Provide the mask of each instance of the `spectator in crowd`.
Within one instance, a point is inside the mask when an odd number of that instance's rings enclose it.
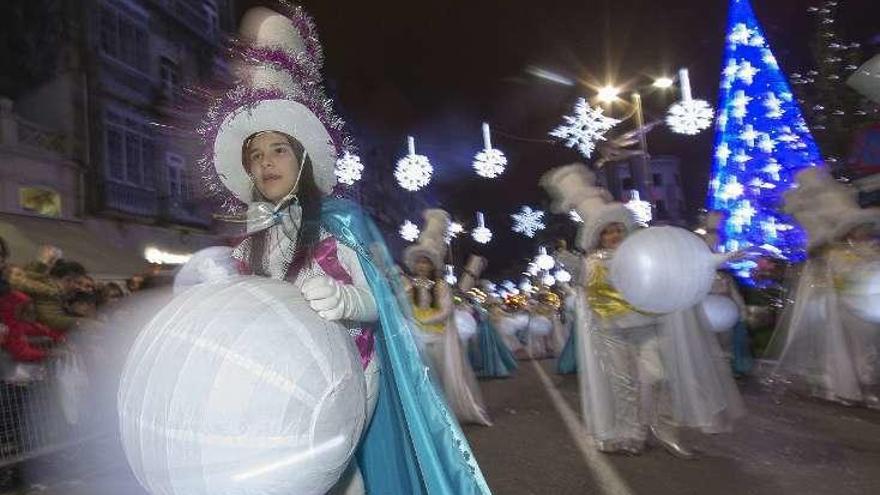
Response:
[[[69,315],[82,318],[93,319],[97,318],[97,296],[95,292],[77,290],[68,296],[66,301],[65,310]]]
[[[98,306],[100,307],[107,304],[110,304],[123,298],[125,294],[123,290],[117,282],[109,282],[100,287],[98,302]]]
[[[141,290],[144,283],[144,277],[140,275],[134,275],[126,281],[127,288],[130,293],[133,293]]]
[[[65,314],[64,307],[64,302],[67,295],[76,289],[81,280],[86,274],[84,267],[77,262],[60,259],[56,261],[46,275],[35,272],[14,268],[10,272],[10,279],[13,289],[26,293],[34,302],[36,307],[37,321],[55,330],[66,331],[72,328],[77,322],[77,318]]]
[[[62,258],[63,254],[62,250],[52,245],[42,245],[39,250],[38,255],[36,260],[28,264],[24,267],[25,271],[46,275],[48,274],[58,260]]]
[[[56,343],[64,340],[63,335],[36,321],[36,313],[33,302],[26,294],[14,290],[10,290],[0,297],[0,318],[8,330],[6,336],[3,347],[15,361],[26,362],[41,361],[49,355],[45,347],[36,342],[32,342],[31,337],[46,337]]]

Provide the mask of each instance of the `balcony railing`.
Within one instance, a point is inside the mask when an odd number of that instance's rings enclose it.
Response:
[[[71,155],[71,140],[65,134],[44,127],[15,115],[12,101],[3,97],[0,101],[0,144],[7,146],[19,146],[30,149],[54,154],[65,157]]]
[[[155,217],[159,211],[159,204],[157,195],[154,190],[150,190],[127,184],[116,182],[107,181],[105,184],[105,204],[107,208],[131,214],[148,217]]]

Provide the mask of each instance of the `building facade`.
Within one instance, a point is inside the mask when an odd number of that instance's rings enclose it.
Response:
[[[15,101],[0,100],[3,123],[2,209],[7,212],[80,221],[92,234],[121,248],[141,253],[150,245],[171,252],[188,252],[219,241],[212,233],[213,223],[210,208],[201,200],[193,169],[199,145],[193,137],[175,132],[169,123],[193,121],[180,104],[185,87],[229,78],[221,50],[227,33],[234,31],[232,0],[56,0],[66,17],[66,32],[58,47],[58,64],[55,76],[16,96]],[[37,139],[63,149],[63,153],[31,150],[30,141]],[[9,143],[13,137],[25,145],[7,159]],[[202,109],[191,109],[193,116]]]
[[[645,175],[645,185],[638,184],[642,175],[638,169],[644,162],[639,158],[607,165],[599,176],[599,180],[612,194],[616,199],[626,202],[634,198],[633,191],[646,191],[639,194],[639,199],[652,203],[653,223],[662,224],[683,225],[686,220],[686,204],[682,184],[680,158],[668,155],[660,155],[649,158],[649,174]]]

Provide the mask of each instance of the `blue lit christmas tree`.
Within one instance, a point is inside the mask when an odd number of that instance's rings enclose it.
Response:
[[[712,177],[709,187],[709,208],[726,212],[727,218],[721,229],[722,250],[733,251],[753,246],[762,247],[793,262],[804,258],[805,235],[790,217],[781,212],[782,194],[793,184],[794,176],[802,168],[822,165],[821,157],[784,75],[780,69],[748,0],[731,0],[716,125],[715,148]],[[739,267],[741,276],[748,277],[749,261]]]

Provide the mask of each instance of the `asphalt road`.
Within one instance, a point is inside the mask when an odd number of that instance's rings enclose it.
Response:
[[[639,457],[601,454],[594,450],[580,422],[576,376],[556,376],[554,359],[521,363],[515,378],[480,382],[495,424],[491,427],[466,426],[465,430],[491,488],[498,495],[555,494],[713,494],[773,494],[880,494],[880,411],[844,406],[772,391],[754,379],[741,383],[749,414],[738,423],[734,433],[709,436],[687,431],[682,437],[701,454],[696,460],[680,460],[655,447]]]

